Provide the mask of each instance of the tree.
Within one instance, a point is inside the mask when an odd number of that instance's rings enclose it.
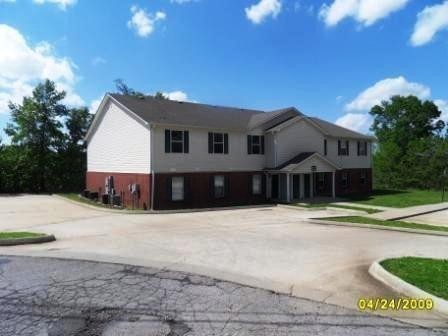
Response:
[[[116,86],[118,93],[125,95],[135,96],[140,97],[144,97],[144,94],[131,88],[121,79],[116,79],[114,82]]]
[[[10,136],[12,144],[24,148],[24,153],[29,156],[27,160],[33,163],[30,167],[32,174],[36,179],[30,189],[33,191],[42,192],[47,190],[46,185],[47,181],[52,178],[51,173],[54,162],[51,158],[53,153],[57,152],[63,144],[65,137],[62,131],[62,124],[60,120],[67,115],[67,108],[61,102],[65,97],[65,91],[58,92],[53,82],[47,80],[43,83],[41,83],[34,89],[31,97],[24,97],[22,105],[9,103],[9,107],[11,111],[12,123],[8,123],[5,130],[6,134]]]
[[[393,188],[401,188],[418,187],[423,188],[434,187],[438,186],[440,174],[435,174],[437,162],[426,160],[417,154],[425,153],[435,146],[444,146],[446,140],[441,135],[446,123],[440,120],[441,112],[432,101],[422,101],[414,96],[393,96],[390,101],[384,101],[379,105],[374,106],[370,112],[374,119],[371,130],[375,132],[379,144],[378,149],[374,156],[374,167],[375,181],[377,186]]]
[[[118,93],[125,95],[127,95],[139,97],[143,97],[146,96],[142,93],[131,88],[121,79],[116,79],[114,82]],[[169,97],[168,97],[161,92],[157,91],[154,96],[155,99],[164,100],[169,100]]]

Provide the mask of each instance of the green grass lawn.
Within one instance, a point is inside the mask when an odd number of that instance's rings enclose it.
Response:
[[[300,204],[290,204],[299,207],[308,208],[312,209],[313,208],[323,208],[330,207],[343,209],[354,210],[362,211],[366,212],[370,214],[381,212],[381,210],[374,209],[366,207],[360,206],[356,206],[344,205],[328,203],[311,203],[307,204],[303,203],[302,204],[298,203]]]
[[[427,190],[405,190],[401,191],[387,190],[374,190],[371,195],[363,196],[355,196],[347,198],[351,202],[355,202],[361,204],[380,206],[401,208],[420,205],[440,203],[441,201],[441,191]]]
[[[427,292],[443,299],[448,300],[448,260],[442,260],[425,258],[405,257],[404,258],[388,259],[381,262],[381,265],[388,271],[405,281]]]
[[[0,240],[12,239],[27,238],[32,238],[44,236],[44,234],[28,232],[0,232]]]
[[[384,226],[391,227],[395,227],[415,229],[434,231],[448,232],[448,227],[437,226],[431,225],[412,223],[401,221],[396,221],[380,220],[366,217],[358,216],[345,216],[343,217],[333,217],[319,218],[319,219],[328,221],[343,222],[347,223],[368,224]]]

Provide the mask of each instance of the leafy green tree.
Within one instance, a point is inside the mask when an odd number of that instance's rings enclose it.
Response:
[[[117,79],[114,81],[116,88],[117,92],[124,95],[128,95],[133,96],[142,97],[146,96],[144,94],[131,88],[121,79]],[[161,100],[169,100],[169,98],[161,92],[157,91],[154,96],[154,98]]]
[[[47,191],[47,181],[51,180],[52,176],[51,172],[55,162],[52,160],[53,153],[58,151],[64,143],[65,136],[62,130],[62,124],[61,119],[67,115],[67,107],[60,102],[65,98],[65,92],[58,92],[53,82],[46,80],[45,82],[37,85],[33,92],[31,97],[24,97],[22,105],[9,103],[11,113],[12,123],[8,123],[5,130],[6,134],[10,136],[12,144],[27,149],[23,153],[29,156],[27,159],[31,164],[30,169],[36,180],[32,184],[30,190],[40,192]]]
[[[446,140],[441,135],[446,123],[440,120],[441,112],[437,106],[432,101],[422,101],[414,96],[394,96],[388,101],[384,101],[379,105],[374,106],[370,112],[374,119],[371,130],[375,132],[378,142],[378,149],[374,156],[374,173],[376,186],[392,188],[436,188],[440,183],[440,174],[435,174],[437,163],[440,158],[429,159],[428,151],[432,148],[445,146]]]

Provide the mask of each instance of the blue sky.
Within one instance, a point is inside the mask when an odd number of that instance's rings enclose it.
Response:
[[[448,93],[446,89],[448,76],[448,0],[331,0],[323,1],[301,0],[110,0],[0,0],[0,128],[4,127],[8,117],[7,101],[19,102],[39,80],[49,76],[68,92],[67,104],[96,106],[103,93],[114,90],[113,79],[121,78],[132,87],[146,93],[161,91],[176,99],[267,110],[294,105],[305,113],[333,121],[350,128],[366,132],[370,122],[367,112],[374,104],[395,94],[414,94],[425,99],[434,99],[448,117]]]

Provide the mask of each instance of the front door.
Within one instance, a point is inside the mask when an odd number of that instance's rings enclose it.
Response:
[[[293,175],[293,199],[295,200],[300,199],[300,175]]]
[[[304,177],[304,194],[305,198],[310,198],[310,184],[311,180],[310,178],[310,174],[305,174]]]
[[[279,175],[272,175],[271,178],[271,198],[274,199],[278,199],[279,197]]]

